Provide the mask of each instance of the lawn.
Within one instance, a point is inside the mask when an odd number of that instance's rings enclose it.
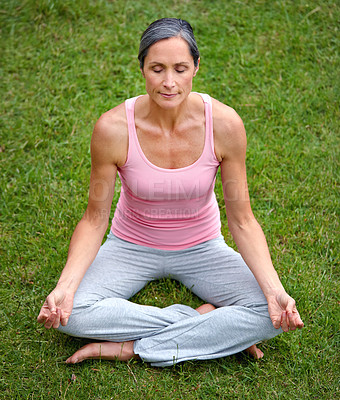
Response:
[[[340,9],[337,1],[294,0],[247,0],[243,1],[191,0],[135,1],[127,0],[39,0],[0,0],[1,57],[0,186],[1,283],[0,336],[1,344],[0,399],[294,399],[339,399],[339,219],[339,31]],[[44,298],[53,289],[65,262],[70,237],[86,206],[90,166],[89,144],[94,123],[102,113],[131,97],[145,92],[137,58],[140,35],[150,22],[165,15],[187,19],[193,26],[201,54],[200,70],[194,82],[194,90],[207,93],[234,108],[243,119],[248,135],[247,170],[253,210],[267,237],[274,264],[286,289],[296,300],[305,325],[303,330],[282,335],[259,345],[265,354],[264,360],[256,361],[242,353],[226,358],[202,362],[193,361],[162,369],[140,362],[87,361],[79,365],[65,365],[65,359],[85,342],[45,329],[35,321]],[[165,280],[149,285],[133,299],[138,302],[162,307],[179,302],[195,307],[202,302],[177,282]],[[230,245],[234,247],[226,222],[220,180],[217,179],[216,192],[221,209],[223,234]],[[120,186],[118,181],[112,211],[119,195]]]

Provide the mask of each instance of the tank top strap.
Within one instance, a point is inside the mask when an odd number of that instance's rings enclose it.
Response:
[[[127,160],[125,164],[125,165],[129,162],[127,161],[134,159],[135,156],[139,154],[138,151],[138,145],[137,141],[138,141],[136,132],[135,121],[135,115],[134,117],[135,109],[135,103],[139,96],[135,96],[137,97],[130,98],[126,100],[125,101],[125,106],[128,128],[129,142]]]
[[[135,96],[137,97],[130,98],[126,100],[125,101],[125,107],[127,119],[128,126],[129,136],[133,133],[134,133],[135,127],[135,116],[134,118],[135,103],[139,96]]]
[[[205,125],[206,135],[204,153],[205,151],[205,156],[209,156],[213,158],[214,161],[217,161],[215,154],[214,141],[213,128],[213,124],[212,103],[211,98],[208,94],[202,93],[196,93],[200,95],[204,103],[205,109]]]

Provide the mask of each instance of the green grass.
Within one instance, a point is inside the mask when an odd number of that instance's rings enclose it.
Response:
[[[338,24],[340,15],[338,2],[259,0],[246,1],[188,0],[140,1],[0,0],[1,54],[0,155],[1,181],[0,212],[1,256],[0,323],[1,333],[0,398],[7,399],[319,399],[339,399],[338,343],[339,303],[338,257],[339,251],[339,164],[339,39]],[[149,22],[164,16],[183,17],[193,24],[201,54],[201,65],[193,90],[207,93],[236,109],[244,121],[248,136],[247,168],[253,209],[267,236],[274,263],[288,292],[296,299],[306,326],[302,331],[282,335],[261,345],[266,357],[258,363],[244,354],[204,362],[189,362],[169,368],[157,369],[139,362],[121,363],[90,361],[74,366],[66,366],[63,360],[85,342],[37,326],[36,317],[44,298],[54,286],[65,261],[70,236],[86,205],[90,164],[89,144],[92,128],[100,114],[130,97],[144,92],[144,84],[138,68],[137,54],[139,37]],[[165,280],[150,285],[135,297],[135,301],[162,307],[179,301],[195,307],[200,301],[178,283]],[[234,246],[226,224],[221,188],[218,180],[216,190],[222,212],[223,233],[228,243]]]

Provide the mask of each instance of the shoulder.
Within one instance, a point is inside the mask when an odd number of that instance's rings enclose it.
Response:
[[[93,135],[97,138],[105,140],[114,140],[119,139],[120,136],[124,136],[124,129],[127,133],[127,122],[124,103],[122,103],[114,108],[102,114],[96,123],[94,128]]]
[[[128,134],[127,121],[124,102],[114,108],[102,114],[96,123],[93,132],[91,140],[91,151],[101,157],[109,156],[113,162],[119,166],[124,164],[126,159],[128,144]]]
[[[246,149],[246,134],[243,122],[241,118],[234,109],[212,98],[213,127],[214,131],[215,152],[217,157],[220,161],[233,155],[237,155],[244,156]]]

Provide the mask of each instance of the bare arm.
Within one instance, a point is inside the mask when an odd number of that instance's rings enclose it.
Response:
[[[303,325],[296,308],[295,302],[286,292],[273,266],[265,237],[259,224],[255,218],[251,209],[247,184],[245,160],[246,150],[246,135],[242,121],[235,111],[216,102],[215,106],[216,116],[214,120],[215,143],[216,155],[221,161],[221,175],[229,229],[241,255],[253,273],[267,299],[269,312],[275,329],[281,326],[284,331],[293,330]]]
[[[91,142],[91,173],[88,205],[86,211],[75,229],[71,239],[67,260],[56,287],[47,298],[38,316],[38,322],[43,323],[47,329],[51,327],[57,328],[59,324],[66,325],[72,311],[74,295],[84,275],[94,259],[98,251],[107,228],[113,196],[117,170],[117,166],[124,163],[126,155],[126,138],[124,134],[125,124],[122,118],[117,118],[116,114],[121,115],[119,110],[105,114],[98,121],[94,129]]]
[[[98,251],[107,228],[113,195],[117,169],[112,156],[108,150],[111,148],[109,135],[105,132],[105,128],[102,123],[97,123],[92,136],[91,145],[91,170],[89,196],[87,208],[82,218],[76,227],[71,239],[67,261],[60,278],[58,284],[68,288],[75,292],[78,287],[81,280],[87,269],[94,259]]]

